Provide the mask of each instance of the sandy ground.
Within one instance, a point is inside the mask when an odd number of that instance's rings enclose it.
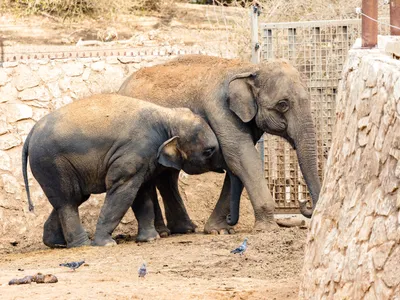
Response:
[[[129,238],[120,240],[116,247],[86,247],[74,249],[39,250],[33,252],[3,255],[0,260],[0,299],[96,299],[100,298],[115,299],[297,299],[300,272],[302,263],[303,249],[306,231],[298,228],[289,228],[270,233],[257,233],[241,232],[237,234],[217,236],[200,234],[176,235],[149,243],[137,244]],[[38,273],[57,275],[58,283],[46,284],[8,285],[9,280]],[[238,246],[246,236],[249,240],[248,249],[243,256],[231,254],[230,250]],[[86,264],[74,271],[58,266],[61,262],[85,260]],[[148,275],[143,279],[138,277],[138,269],[144,260],[148,266]]]

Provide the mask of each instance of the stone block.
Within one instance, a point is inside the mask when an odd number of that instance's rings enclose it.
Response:
[[[100,60],[102,61],[99,61],[92,63],[91,68],[93,71],[103,71],[105,68],[105,62],[104,60]]]
[[[28,135],[30,131],[35,124],[36,123],[32,120],[22,120],[24,121],[19,121],[17,124],[17,129],[19,134],[22,135]]]
[[[11,159],[9,155],[8,155],[6,151],[4,151],[0,150],[0,170],[7,171],[11,171],[12,168],[11,163]]]
[[[0,87],[5,85],[6,83],[10,81],[10,77],[9,79],[7,72],[4,70],[6,69],[0,68]]]
[[[3,104],[2,108],[6,111],[7,121],[10,122],[16,122],[20,120],[32,118],[32,108],[27,105],[23,104],[14,103],[10,104]]]
[[[385,224],[385,218],[383,217],[379,217],[375,218],[370,237],[369,242],[369,247],[372,247],[380,245],[387,241],[387,238]]]
[[[390,241],[372,249],[371,250],[374,266],[377,270],[382,270],[385,263],[393,246],[395,243],[394,241]]]
[[[49,88],[50,93],[53,98],[57,98],[61,97],[62,94],[61,91],[58,81],[52,81],[47,84],[48,90]]]
[[[10,134],[1,135],[0,138],[0,150],[7,150],[15,147],[21,144],[21,139],[17,136],[13,134],[9,133]]]
[[[38,70],[38,73],[42,81],[43,81],[46,83],[56,81],[60,78],[62,72],[61,71],[58,67],[55,68],[51,66],[47,65],[42,65],[44,66],[40,66]]]
[[[29,67],[23,64],[21,64],[17,66],[16,75],[17,73],[16,82],[16,87],[18,91],[22,91],[28,88],[30,88],[38,86],[40,82],[40,78],[38,74],[37,73],[32,71]]]
[[[89,80],[90,75],[91,73],[91,69],[89,68],[85,68],[84,72],[82,76],[82,80],[85,81]]]
[[[390,298],[392,294],[392,289],[388,288],[381,278],[377,278],[374,283],[374,286],[376,299],[390,299]]]
[[[370,234],[372,229],[374,218],[371,216],[367,216],[364,220],[363,224],[359,233],[358,238],[359,241],[364,241],[369,240]]]
[[[0,135],[2,135],[8,132],[9,132],[9,127],[6,121],[4,120],[0,120]],[[4,114],[4,111],[0,109],[0,114]]]
[[[399,285],[400,283],[400,275],[399,277],[400,271],[400,245],[398,244],[397,244],[392,252],[389,257],[384,266],[384,269],[382,275],[382,279],[388,287],[395,287]]]
[[[17,180],[14,176],[7,174],[2,174],[1,176],[3,188],[5,192],[10,194],[14,194],[16,200],[17,199],[21,199],[21,187]]]
[[[82,75],[84,71],[84,67],[83,63],[79,62],[70,61],[62,65],[62,69],[67,76],[73,77]]]
[[[8,102],[16,100],[18,96],[18,92],[14,85],[10,83],[7,83],[5,86],[1,87],[0,88],[0,103]]]
[[[29,88],[24,90],[20,92],[19,93],[18,98],[23,101],[27,101],[36,100],[45,102],[50,101],[51,98],[49,92],[46,87],[42,86],[37,86],[39,87]]]

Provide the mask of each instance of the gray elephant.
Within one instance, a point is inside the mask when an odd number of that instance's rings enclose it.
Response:
[[[154,103],[168,107],[183,106],[202,116],[208,122],[218,138],[228,172],[218,202],[204,229],[206,233],[225,233],[234,231],[231,226],[237,223],[239,215],[239,199],[244,185],[249,195],[255,214],[255,230],[269,230],[277,227],[274,218],[274,202],[265,181],[262,164],[254,145],[264,132],[285,138],[297,152],[300,167],[312,197],[312,209],[307,208],[305,202],[300,203],[301,213],[307,217],[311,217],[320,193],[320,181],[317,170],[316,131],[313,124],[308,91],[297,70],[287,62],[282,60],[269,61],[256,65],[240,61],[200,55],[184,56],[164,64],[142,69],[132,74],[121,86],[119,94],[146,99]],[[166,211],[167,225],[171,232],[185,232],[194,230],[194,226],[187,213],[179,193],[177,183],[179,171],[167,170],[169,174],[158,178],[156,185],[162,195]],[[225,88],[220,84],[227,76],[238,75],[248,72],[248,76],[240,76]],[[156,214],[156,224],[162,224],[162,216]]]
[[[80,222],[78,207],[93,194],[106,192],[106,197],[99,216],[93,245],[113,245],[112,233],[128,209],[132,206],[139,223],[139,238],[150,239],[158,236],[154,226],[154,212],[151,197],[140,195],[150,190],[145,186],[165,168],[181,169],[190,174],[196,174],[220,169],[221,156],[216,136],[206,122],[186,108],[166,108],[147,102],[118,95],[99,95],[76,101],[46,116],[37,122],[29,134],[24,144],[22,154],[23,172],[30,210],[33,209],[28,185],[27,172],[28,155],[32,173],[40,185],[54,209],[45,225],[44,243],[51,247],[63,246],[74,247],[89,244],[89,239]]]

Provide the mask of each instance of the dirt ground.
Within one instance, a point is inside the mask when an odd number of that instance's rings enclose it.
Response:
[[[175,235],[148,243],[135,244],[136,223],[129,223],[115,232],[115,237],[122,232],[130,232],[132,236],[124,236],[116,240],[120,243],[114,247],[87,247],[75,249],[49,249],[38,240],[30,244],[21,243],[12,249],[0,254],[0,299],[96,299],[100,298],[117,299],[297,299],[307,230],[298,228],[279,228],[276,232],[266,233],[251,233],[254,220],[251,205],[245,192],[242,198],[239,224],[235,227],[236,235],[206,235],[202,233],[204,225],[214,206],[223,182],[223,174],[207,173],[196,176],[183,175],[180,179],[179,186],[189,214],[198,227],[197,234]],[[57,275],[58,283],[49,284],[7,285],[11,279],[39,273]],[[89,235],[93,235],[98,212],[91,214],[89,199],[86,209],[81,209],[81,217]],[[74,272],[59,265],[60,263],[85,260],[86,264]],[[231,254],[230,251],[240,245],[246,236],[248,240],[248,249],[243,256]],[[149,272],[145,279],[139,279],[137,271],[143,261],[147,263]]]
[[[0,299],[96,299],[100,298],[117,299],[297,299],[299,280],[299,274],[302,265],[303,249],[306,231],[298,228],[290,228],[271,233],[257,233],[243,232],[233,235],[223,235],[217,236],[200,234],[176,235],[149,243],[138,244],[131,240],[121,240],[119,245],[112,247],[87,247],[72,249],[41,250],[26,253],[8,254],[0,258]],[[7,285],[9,280],[38,273],[57,275],[58,283],[48,284]],[[61,262],[85,260],[86,264],[74,271],[58,266]],[[230,250],[238,246],[248,236],[248,249],[243,256],[231,254]],[[148,275],[143,279],[138,277],[137,271],[143,261],[147,263]]]

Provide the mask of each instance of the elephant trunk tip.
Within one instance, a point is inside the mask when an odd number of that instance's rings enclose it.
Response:
[[[228,225],[233,226],[237,224],[239,219],[238,216],[234,216],[236,217],[232,218],[231,214],[228,214],[226,217],[226,221]]]
[[[313,213],[314,208],[311,209],[307,208],[307,200],[298,200],[299,202],[299,206],[301,214],[307,218],[311,218]]]

